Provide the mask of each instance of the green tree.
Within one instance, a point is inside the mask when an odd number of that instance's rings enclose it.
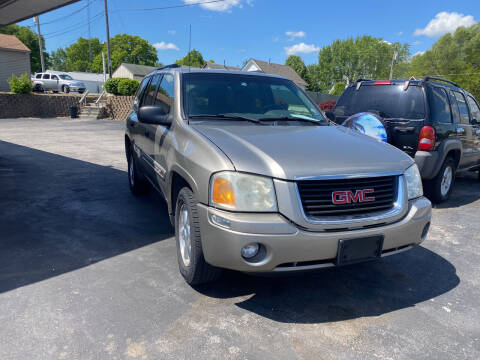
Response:
[[[141,65],[155,66],[158,60],[156,49],[144,39],[136,35],[118,34],[110,39],[112,68],[113,72],[121,63],[129,63]],[[99,73],[103,71],[102,59],[101,52],[95,56],[93,63],[93,71]],[[107,54],[106,43],[103,46],[103,51]]]
[[[309,81],[309,89],[315,91],[328,91],[336,81],[347,81],[352,82],[361,77],[376,78],[388,78],[392,59],[395,49],[398,51],[397,64],[402,64],[408,60],[409,52],[409,48],[407,44],[394,43],[389,43],[381,39],[370,36],[363,36],[341,40],[336,40],[331,44],[322,48],[319,53],[318,60],[318,66],[311,66],[307,68],[307,77]],[[394,73],[394,78],[397,74],[398,73]]]
[[[21,26],[15,24],[11,25],[0,27],[0,33],[14,35],[21,41],[31,50],[30,57],[30,64],[32,73],[41,71],[41,64],[39,47],[37,34],[28,27],[26,26]],[[48,63],[49,57],[48,53],[44,51],[44,59],[46,63],[46,67],[48,68]],[[45,41],[42,35],[42,41],[43,47],[45,50]]]
[[[201,68],[206,62],[203,57],[201,53],[197,50],[193,48],[186,56],[181,59],[177,60],[175,63],[181,66],[188,66]]]
[[[431,49],[422,54],[414,56],[406,72],[408,76],[413,76],[420,78],[425,75],[440,76],[456,82],[461,86],[473,94],[478,100],[480,97],[480,23],[477,23],[467,28],[460,27],[452,34],[446,34],[439,38],[434,44]]]
[[[92,62],[95,57],[99,55],[101,58],[101,53],[103,46],[100,42],[98,38],[87,39],[80,37],[77,41],[65,49],[65,67],[66,71],[90,72],[91,67],[93,70],[93,64],[90,64],[89,51],[89,44],[91,49],[92,55]],[[97,72],[101,72],[103,68],[102,69]]]
[[[52,70],[61,71],[67,71],[66,64],[66,53],[64,49],[62,48],[58,48],[57,50],[53,50],[50,54],[50,62],[49,66]]]
[[[294,69],[301,78],[307,81],[307,68],[301,57],[300,57],[296,55],[290,55],[286,60],[285,65],[287,65]]]

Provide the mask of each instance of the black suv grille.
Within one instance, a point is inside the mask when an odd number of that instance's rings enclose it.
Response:
[[[314,180],[307,180],[297,181],[298,189],[304,212],[306,216],[313,219],[337,216],[354,215],[358,215],[381,211],[387,211],[393,208],[397,193],[397,176],[385,176],[381,177],[360,178],[350,179]],[[336,192],[335,198],[337,202],[345,202],[340,204],[333,202],[333,192]],[[362,190],[369,189],[374,190],[362,195]],[[363,197],[371,201],[360,201]],[[374,196],[374,200],[370,199]]]

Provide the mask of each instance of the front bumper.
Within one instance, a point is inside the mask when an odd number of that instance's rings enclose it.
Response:
[[[198,210],[203,251],[206,261],[213,266],[248,272],[275,272],[313,269],[322,267],[335,266],[339,240],[380,235],[384,236],[382,256],[389,255],[412,247],[421,243],[425,238],[422,234],[431,217],[431,202],[424,197],[409,201],[408,212],[401,220],[387,225],[347,231],[308,231],[297,227],[287,219],[279,214],[244,214],[227,212],[212,208],[202,204],[198,204]],[[241,248],[252,242],[258,242],[266,248],[266,255],[262,260],[252,264],[241,257]],[[230,221],[230,229],[216,224],[211,220],[213,215],[219,216]]]
[[[85,87],[81,86],[70,86],[70,90],[76,92],[82,91],[83,92],[85,91]]]

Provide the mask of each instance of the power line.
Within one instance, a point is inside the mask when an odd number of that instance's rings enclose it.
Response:
[[[190,3],[179,5],[166,6],[162,7],[148,8],[128,9],[119,9],[114,12],[129,11],[148,11],[163,10],[167,9],[180,8],[193,6],[205,4],[217,3],[227,1],[225,0],[211,0],[207,1],[193,3]]]

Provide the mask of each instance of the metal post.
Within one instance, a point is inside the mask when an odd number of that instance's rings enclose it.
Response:
[[[42,72],[45,72],[45,67],[43,53],[43,47],[41,38],[40,25],[39,19],[37,15],[35,18],[34,16],[34,22],[36,22],[37,26],[37,31],[39,46],[40,56]]]
[[[91,29],[90,22],[91,24],[90,15],[90,0],[87,0],[87,11],[88,31],[88,41],[89,61],[89,71],[91,74],[92,70],[92,57],[91,38]]]
[[[395,47],[392,59],[390,72],[389,79],[390,80],[392,80],[393,74],[393,69],[394,63],[397,59],[398,55],[397,48]]]
[[[105,55],[103,51],[102,52],[102,58],[103,72],[104,84],[106,81],[106,76],[105,61]]]
[[[107,0],[104,0],[105,12],[106,33],[107,49],[107,50],[108,72],[111,79],[112,73],[111,55],[110,44],[109,28],[108,13]]]

